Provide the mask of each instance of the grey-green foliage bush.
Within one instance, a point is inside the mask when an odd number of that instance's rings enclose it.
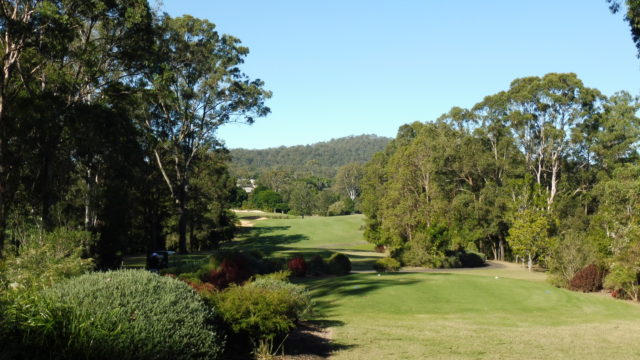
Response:
[[[385,257],[376,261],[373,266],[374,270],[378,272],[394,272],[399,270],[401,266],[400,262],[397,260],[393,258],[389,257]]]
[[[58,284],[15,306],[13,316],[22,336],[21,342],[36,355],[46,358],[98,359],[218,359],[223,349],[223,340],[212,323],[214,313],[192,289],[184,283],[168,277],[163,277],[141,270],[125,270],[111,272],[87,274]]]

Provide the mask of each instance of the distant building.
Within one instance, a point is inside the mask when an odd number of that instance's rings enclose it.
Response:
[[[238,181],[237,186],[242,188],[246,193],[250,193],[256,188],[255,179],[238,179]]]

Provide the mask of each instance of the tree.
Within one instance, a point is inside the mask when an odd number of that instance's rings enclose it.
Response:
[[[528,270],[532,271],[533,260],[542,254],[548,243],[548,235],[550,224],[547,216],[544,212],[534,209],[527,209],[518,213],[509,232],[507,239],[515,254],[526,257],[528,261]]]
[[[311,215],[313,211],[314,207],[314,198],[317,192],[317,190],[311,185],[304,182],[299,182],[294,183],[290,194],[289,205],[294,213],[300,215],[304,218],[305,215]]]
[[[640,58],[640,0],[625,0],[624,2],[626,6],[627,11],[625,15],[625,20],[629,24],[633,42],[638,50],[638,55]],[[610,9],[613,13],[617,13],[621,9],[620,0],[606,0],[610,5]]]
[[[152,155],[169,189],[179,215],[179,252],[187,252],[186,241],[188,214],[189,189],[193,164],[199,154],[222,147],[215,134],[220,126],[233,122],[253,123],[255,117],[267,116],[269,109],[264,103],[272,94],[263,89],[263,82],[259,80],[250,80],[238,67],[248,53],[248,48],[240,46],[240,40],[231,36],[218,34],[213,23],[188,16],[173,18],[165,15],[159,25],[160,37],[157,42],[157,63],[155,69],[146,76],[150,88],[148,95],[150,110],[145,125],[156,142]]]
[[[530,77],[513,80],[508,94],[509,98],[508,115],[511,127],[515,133],[518,145],[524,154],[527,167],[533,174],[537,184],[547,192],[547,207],[550,211],[559,190],[560,178],[564,164],[573,150],[572,136],[575,129],[594,114],[602,96],[599,91],[585,87],[580,79],[573,73],[564,74],[550,73],[541,78],[537,77]]]
[[[337,190],[353,201],[359,196],[361,189],[360,183],[362,179],[363,173],[362,165],[355,163],[349,163],[339,168],[336,176],[335,185]]]

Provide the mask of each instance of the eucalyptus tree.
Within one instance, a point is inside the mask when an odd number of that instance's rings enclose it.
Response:
[[[349,163],[339,168],[335,179],[335,186],[337,190],[348,197],[351,201],[355,201],[356,197],[360,196],[361,188],[360,183],[362,179],[363,172],[362,165],[355,163]]]
[[[511,128],[514,132],[520,148],[524,155],[527,168],[531,171],[537,184],[547,192],[547,208],[550,210],[558,194],[563,165],[569,158],[575,144],[572,140],[574,130],[597,113],[603,97],[598,90],[585,87],[580,79],[573,73],[560,74],[551,73],[541,77],[530,77],[517,79],[512,82],[509,92],[508,116]]]
[[[213,23],[189,16],[175,18],[165,15],[161,20],[159,26],[160,35],[156,44],[158,61],[153,70],[147,74],[149,111],[145,124],[155,143],[151,154],[165,181],[179,215],[179,251],[183,253],[187,251],[186,233],[187,229],[189,189],[194,162],[201,152],[221,148],[222,144],[215,134],[222,125],[233,122],[253,123],[255,118],[265,116],[270,112],[264,102],[272,94],[263,88],[263,81],[249,79],[239,68],[249,50],[241,45],[239,40],[232,36],[218,34]]]

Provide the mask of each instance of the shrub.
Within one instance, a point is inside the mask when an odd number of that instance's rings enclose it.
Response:
[[[399,261],[395,259],[390,257],[386,257],[378,260],[374,263],[373,268],[378,272],[394,272],[399,270],[401,266],[400,262]]]
[[[289,260],[287,264],[288,265],[288,269],[292,272],[293,275],[299,277],[303,277],[306,275],[307,269],[307,265],[303,257],[302,256],[298,256]]]
[[[315,255],[308,263],[308,273],[313,276],[320,276],[328,273],[329,272],[329,268],[327,262],[319,255]]]
[[[590,264],[577,272],[569,282],[569,289],[576,291],[589,292],[593,292],[600,291],[603,287],[603,281],[606,274],[604,270],[600,267],[594,264]]]
[[[604,286],[608,289],[613,289],[616,293],[618,298],[623,298],[627,297],[636,301],[640,300],[640,275],[634,267],[626,266],[617,264],[611,268],[610,273],[605,277]]]
[[[250,269],[248,258],[241,255],[236,255],[236,256],[225,258],[217,269],[212,270],[200,277],[200,280],[210,283],[218,289],[223,289],[232,284],[241,284],[248,280],[254,274]]]
[[[223,291],[210,294],[206,297],[214,306],[230,331],[230,345],[237,347],[229,351],[241,352],[247,350],[237,345],[249,342],[254,349],[273,341],[276,337],[284,335],[295,327],[295,321],[309,311],[311,303],[307,291],[301,286],[292,284],[269,277],[261,277],[243,286],[233,285]]]
[[[385,253],[386,251],[386,247],[383,245],[376,245],[374,249],[375,252],[380,253]]]
[[[485,261],[484,256],[473,252],[468,252],[462,251],[458,254],[458,258],[462,267],[468,268],[477,267],[481,267],[486,265]]]
[[[83,274],[93,269],[94,265],[92,259],[83,257],[84,251],[92,241],[92,234],[82,231],[72,231],[60,228],[50,232],[31,232],[20,239],[21,245],[18,249],[10,248],[6,250],[7,256],[4,263],[3,279],[0,279],[0,288],[6,287],[10,284],[15,287],[26,288],[41,288],[49,286],[63,279]]]
[[[278,292],[285,292],[287,295],[286,299],[289,310],[288,316],[296,320],[301,318],[310,313],[312,305],[310,295],[308,291],[304,286],[293,284],[285,280],[278,279],[278,276],[264,276],[256,279],[252,282],[249,283],[245,286],[255,287],[269,291]],[[288,273],[284,272],[282,273],[286,275]]]
[[[329,269],[332,274],[339,275],[345,275],[350,273],[351,269],[351,263],[349,259],[346,255],[339,253],[334,253],[330,258],[328,263],[329,265]]]
[[[32,357],[90,359],[218,359],[223,348],[223,341],[212,325],[213,312],[187,285],[179,281],[140,270],[126,270],[84,275],[56,285],[27,300],[18,303],[13,309],[17,328],[22,336],[20,340],[26,350],[33,352]]]

